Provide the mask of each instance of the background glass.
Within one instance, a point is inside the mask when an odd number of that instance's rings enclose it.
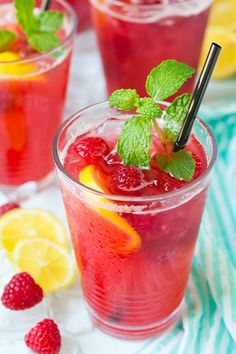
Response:
[[[53,163],[50,151],[52,138],[63,117],[65,100],[73,40],[77,23],[74,11],[64,0],[53,0],[50,8],[65,12],[65,17],[63,29],[65,33],[65,37],[58,46],[48,52],[41,54],[36,54],[28,58],[12,61],[0,61],[0,190],[9,191],[29,181],[37,182],[40,187],[46,184],[53,169]],[[12,2],[0,5],[1,14],[0,23],[1,27],[15,21]]]
[[[148,1],[146,3],[132,1],[130,2],[114,0],[110,1],[90,0],[92,5],[92,15],[103,64],[106,79],[108,96],[114,90],[120,88],[136,88],[140,95],[145,96],[145,83],[146,77],[150,70],[164,60],[169,59],[176,59],[197,68],[199,60],[202,43],[210,9],[211,0],[162,0],[154,2]],[[186,83],[181,90],[181,92],[191,92],[193,88],[194,78]]]

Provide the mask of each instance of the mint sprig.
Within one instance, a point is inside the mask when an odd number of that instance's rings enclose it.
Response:
[[[6,50],[9,45],[10,45],[13,40],[15,40],[16,36],[13,32],[6,30],[2,30],[4,29],[0,30],[0,51],[2,51]]]
[[[147,78],[146,85],[146,91],[154,100],[158,101],[163,101],[165,100],[177,92],[186,80],[194,74],[195,70],[191,67],[183,63],[179,62],[175,60],[167,60],[162,62],[159,66],[153,68]]]
[[[179,96],[175,99],[164,113],[155,100],[164,100],[176,93],[185,81],[192,76],[195,70],[187,65],[173,60],[168,60],[163,62],[152,70],[147,78],[146,85],[146,90],[150,97],[140,98],[136,90],[132,89],[122,89],[114,91],[109,99],[110,106],[125,111],[135,111],[140,115],[133,117],[126,121],[118,141],[117,150],[125,165],[133,165],[143,169],[148,169],[150,164],[150,152],[152,133],[152,126],[156,131],[157,135],[166,153],[157,154],[157,164],[160,169],[170,174],[177,179],[190,181],[194,175],[196,163],[191,153],[185,150],[181,150],[177,152],[170,152],[170,147],[178,135],[185,116],[189,107],[191,98],[191,94],[186,93]],[[164,124],[164,129],[161,129],[156,120],[161,117]]]
[[[125,111],[129,111],[134,108],[138,106],[140,99],[140,98],[136,90],[132,89],[120,89],[113,92],[109,99],[109,102],[110,106],[114,106],[119,109]]]
[[[149,152],[151,140],[151,121],[141,116],[134,116],[126,122],[119,138],[117,151],[125,164],[130,164],[145,169],[149,168],[150,157]]]
[[[191,153],[185,150],[180,150],[176,152],[172,152],[168,154],[158,154],[156,160],[157,158],[158,167],[162,170],[169,173],[174,177],[180,180],[189,181],[192,179],[195,171],[196,162],[195,161],[192,157]]]
[[[35,16],[34,12],[35,0],[14,0],[14,5],[16,10],[16,14],[17,20],[21,27],[28,41],[32,48],[41,53],[52,49],[57,46],[60,42],[59,37],[58,39],[55,32],[59,31],[63,24],[64,14],[60,12],[51,10],[44,11]],[[6,45],[10,44],[11,41],[16,38],[16,34],[13,32],[4,30],[0,30],[0,51],[5,50]]]
[[[186,93],[177,97],[167,109],[164,115],[163,116],[164,122],[165,120],[164,132],[167,139],[173,141],[177,138],[184,119],[188,110],[189,106],[192,96],[190,93]]]

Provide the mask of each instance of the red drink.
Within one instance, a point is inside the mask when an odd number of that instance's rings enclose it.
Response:
[[[90,107],[80,112],[61,127],[54,142],[54,157],[57,167],[74,248],[78,264],[85,299],[94,322],[104,331],[124,338],[141,338],[154,335],[172,324],[177,317],[186,286],[200,223],[205,204],[208,186],[216,154],[215,140],[209,130],[200,120],[195,124],[194,133],[189,142],[187,148],[192,154],[196,162],[196,168],[193,180],[189,183],[177,180],[159,169],[152,158],[150,171],[142,171],[132,167],[123,166],[114,149],[124,121],[129,115],[111,109],[104,103]],[[154,138],[152,148],[152,154],[159,144],[158,139]],[[116,172],[121,169],[126,169],[123,175]],[[84,185],[93,189],[87,189]],[[91,190],[96,189],[97,193]]]
[[[78,18],[78,31],[81,32],[91,27],[90,9],[89,0],[67,0],[67,1],[75,10],[77,14]]]
[[[91,0],[93,19],[103,63],[107,86],[108,96],[113,91],[119,88],[136,88],[140,95],[145,95],[145,84],[146,76],[156,64],[170,58],[174,58],[191,66],[197,69],[204,34],[208,18],[211,0],[175,0],[167,2],[161,1],[143,1],[138,2],[132,1],[109,1]],[[191,92],[193,88],[194,78],[191,78],[182,88],[179,92]]]
[[[70,61],[75,23],[74,13],[62,0],[52,1],[52,7],[65,13],[66,22],[63,29],[58,33],[63,42],[56,48],[44,54],[39,54],[29,47],[16,22],[12,4],[0,6],[3,15],[0,21],[0,27],[16,31],[20,37],[6,52],[0,53],[0,157],[0,185],[4,188],[12,188],[29,181],[40,182],[48,176],[53,169],[53,163],[50,152],[51,140],[63,117],[64,107]]]

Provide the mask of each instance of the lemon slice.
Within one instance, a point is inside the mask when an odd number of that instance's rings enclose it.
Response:
[[[87,197],[101,203],[107,205],[107,209],[96,207],[92,207],[98,214],[106,219],[108,223],[108,229],[111,222],[116,227],[116,231],[112,233],[112,232],[106,234],[110,234],[110,238],[112,238],[111,243],[114,247],[116,252],[122,254],[129,254],[138,251],[141,245],[141,239],[137,232],[133,229],[129,223],[117,213],[109,210],[107,210],[112,203],[105,198],[99,196],[93,195],[90,193]],[[96,191],[103,192],[107,193],[106,183],[101,174],[98,168],[94,165],[89,165],[82,169],[79,175],[79,179],[81,183],[90,188]]]
[[[20,241],[18,242],[12,254],[12,259],[14,264],[19,272],[26,271],[34,278],[35,282],[41,286],[45,293],[47,293],[69,287],[75,281],[75,268],[72,256],[67,249],[49,240],[41,238],[36,238]]]
[[[215,69],[213,73],[213,79],[219,80],[221,79],[225,79],[236,73],[236,34],[231,30],[223,27],[217,26],[209,26],[204,40],[203,48],[202,53],[202,57],[200,63],[200,68],[201,68],[205,59],[211,43],[216,42],[223,47],[221,52]]]
[[[14,75],[14,77],[19,77],[31,74],[37,72],[38,69],[37,66],[29,63],[25,63],[13,62],[22,59],[22,58],[19,54],[12,52],[3,52],[1,53],[0,54],[0,75]],[[6,62],[8,63],[3,63]]]
[[[55,242],[65,247],[68,245],[68,240],[67,233],[65,227],[61,221],[51,213],[40,209],[14,209],[1,216],[0,221],[0,238],[2,246],[10,253],[18,242],[25,239],[32,239],[35,237],[39,237],[47,239]]]

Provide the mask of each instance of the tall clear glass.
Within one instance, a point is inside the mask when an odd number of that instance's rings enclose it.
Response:
[[[115,0],[90,0],[92,9],[92,16],[102,59],[107,86],[108,95],[118,88],[136,88],[141,96],[145,96],[145,80],[148,73],[163,60],[174,59],[186,63],[197,69],[202,44],[212,0],[145,0],[137,1]],[[194,77],[182,87],[182,92],[191,92],[193,88]]]
[[[63,118],[64,108],[74,34],[76,33],[77,19],[73,10],[64,0],[52,0],[51,8],[65,13],[63,28],[60,32],[62,37],[61,43],[53,49],[42,54],[38,53],[20,60],[8,61],[13,52],[1,53],[0,58],[4,58],[3,53],[8,59],[0,59],[0,189],[7,192],[11,192],[24,183],[34,181],[40,189],[50,180],[50,175],[53,169],[53,162],[50,151],[52,139]],[[6,1],[0,5],[0,26],[11,26],[16,22],[13,2]]]
[[[110,108],[106,102],[85,108],[63,124],[56,134],[53,145],[53,153],[63,197],[74,249],[80,274],[83,291],[88,310],[95,324],[102,330],[112,335],[125,338],[143,338],[155,335],[171,325],[177,319],[186,287],[200,224],[206,200],[208,187],[212,174],[217,152],[216,143],[212,133],[205,123],[198,118],[194,127],[194,134],[203,146],[208,160],[208,165],[202,175],[181,189],[163,194],[141,197],[112,195],[94,191],[86,187],[70,176],[69,172],[64,169],[63,162],[66,150],[75,138],[96,128],[111,118],[125,118],[129,115]],[[130,252],[129,246],[134,240],[134,234],[126,232],[122,220],[131,225],[140,239],[139,248],[134,252]]]

